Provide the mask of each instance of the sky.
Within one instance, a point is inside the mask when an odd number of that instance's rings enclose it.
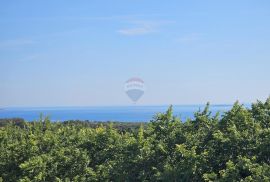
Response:
[[[201,104],[208,102],[215,104],[231,104],[238,100],[242,103],[250,103],[258,100],[265,100],[270,94],[270,0],[255,0],[174,0],[168,1],[146,0],[116,0],[112,1],[104,0],[79,0],[75,1],[67,0],[11,0],[0,2],[0,107],[31,106],[106,106],[133,105],[132,101],[126,95],[124,89],[125,81],[133,77],[138,77],[145,81],[145,93],[136,105]]]

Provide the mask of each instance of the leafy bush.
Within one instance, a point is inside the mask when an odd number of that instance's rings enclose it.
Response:
[[[231,110],[220,116],[211,116],[208,104],[202,112],[195,113],[195,118],[182,123],[179,118],[173,116],[173,110],[171,106],[165,114],[157,114],[151,122],[140,127],[129,124],[121,124],[115,128],[115,123],[99,124],[77,122],[73,121],[61,123],[60,122],[52,123],[47,119],[36,122],[22,122],[18,123],[12,122],[5,123],[0,129],[0,181],[132,181],[270,181],[270,98],[263,102],[259,101],[253,104],[250,110],[235,102]]]

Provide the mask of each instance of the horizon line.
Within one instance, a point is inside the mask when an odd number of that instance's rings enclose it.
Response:
[[[152,104],[146,105],[136,105],[138,104],[130,105],[72,105],[74,106],[70,105],[62,106],[61,105],[55,106],[8,106],[0,107],[0,110],[2,110],[10,108],[81,108],[106,107],[158,107],[181,106],[205,106],[208,104],[206,103],[204,104],[170,104],[150,105]],[[234,103],[226,104],[227,103],[221,104],[211,104],[210,102],[210,106],[233,106],[235,102]],[[250,105],[253,103],[241,103],[240,101],[240,104],[245,106],[246,105]]]

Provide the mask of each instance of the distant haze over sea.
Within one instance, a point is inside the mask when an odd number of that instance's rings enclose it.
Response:
[[[17,117],[25,119],[27,121],[31,121],[38,120],[41,114],[44,116],[48,116],[53,121],[79,120],[100,121],[112,121],[143,122],[147,122],[151,120],[156,114],[162,112],[166,112],[169,106],[107,106],[103,107],[98,107],[30,107],[4,108],[0,109],[0,118],[12,118]],[[177,105],[173,107],[174,115],[180,117],[183,122],[188,118],[194,118],[194,112],[201,110],[202,111],[205,107],[205,105]],[[214,115],[218,112],[222,114],[232,108],[232,105],[211,105],[210,108],[211,114]],[[250,107],[250,105],[245,105],[246,107]]]

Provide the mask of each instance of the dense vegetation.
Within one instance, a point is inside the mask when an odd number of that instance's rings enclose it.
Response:
[[[238,103],[234,104],[233,108],[222,116],[212,116],[208,110],[209,105],[202,111],[195,113],[195,119],[182,122],[173,115],[171,106],[165,114],[157,114],[149,124],[136,130],[124,131],[114,128],[112,124],[108,127],[100,125],[96,127],[87,127],[83,124],[74,122],[58,123],[53,123],[46,119],[38,122],[26,123],[22,126],[10,124],[0,128],[0,181],[131,181],[253,181],[270,181],[270,98],[265,102],[256,102],[249,110]]]
[[[6,119],[4,118],[2,119],[0,119],[0,127],[3,127],[9,124],[11,124],[19,126],[23,126],[25,123],[24,119],[20,118],[6,118]]]
[[[111,126],[116,129],[120,132],[131,132],[138,131],[138,130],[141,126],[146,127],[147,123],[145,122],[115,122],[109,121],[105,122],[95,121],[84,120],[86,121],[76,120],[68,120],[61,123],[64,125],[74,125],[78,126],[85,127],[97,128],[102,126],[107,128]],[[0,119],[0,127],[4,127],[11,124],[12,125],[23,127],[26,125],[25,120],[21,118],[2,118],[4,119]],[[42,115],[41,118],[42,120]]]

